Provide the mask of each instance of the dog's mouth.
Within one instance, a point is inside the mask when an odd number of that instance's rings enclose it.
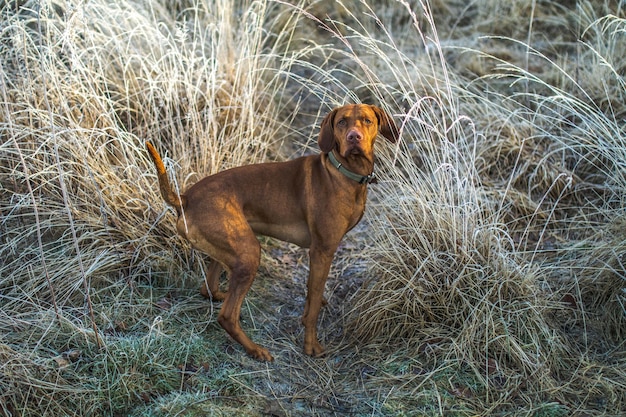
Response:
[[[347,147],[342,154],[343,157],[346,158],[350,156],[362,156],[366,153],[365,152],[359,145],[353,145]]]

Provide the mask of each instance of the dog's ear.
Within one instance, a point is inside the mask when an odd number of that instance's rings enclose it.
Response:
[[[323,153],[328,153],[334,149],[335,145],[334,128],[333,124],[335,115],[338,110],[335,109],[328,113],[325,117],[321,123],[320,128],[318,139],[318,144]]]
[[[379,126],[379,130],[380,134],[391,142],[396,143],[399,138],[399,130],[396,125],[391,116],[386,112],[380,108],[376,106],[371,106],[377,117]]]

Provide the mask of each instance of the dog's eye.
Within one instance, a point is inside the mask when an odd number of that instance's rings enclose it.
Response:
[[[337,122],[337,126],[345,126],[347,122],[346,121],[345,119],[341,119]]]
[[[368,125],[372,124],[372,121],[371,120],[366,118],[366,119],[363,120],[364,124]]]

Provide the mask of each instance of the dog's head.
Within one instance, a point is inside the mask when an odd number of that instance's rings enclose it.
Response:
[[[387,113],[377,106],[361,104],[353,104],[337,108],[331,111],[322,121],[318,139],[318,143],[322,152],[327,153],[336,148],[341,157],[347,158],[352,155],[362,155],[371,158],[373,154],[373,146],[378,133],[394,144],[399,138],[399,131],[392,119]]]

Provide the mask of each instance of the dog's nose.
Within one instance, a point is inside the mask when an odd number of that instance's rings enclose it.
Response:
[[[362,135],[356,130],[352,130],[348,132],[347,137],[348,141],[353,143],[360,142],[362,139]]]

